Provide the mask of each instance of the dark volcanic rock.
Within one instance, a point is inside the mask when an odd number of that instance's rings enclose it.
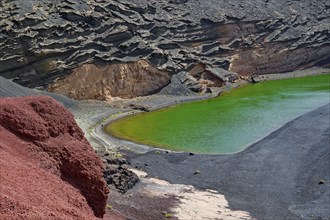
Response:
[[[46,85],[58,77],[66,75],[76,68],[86,63],[105,65],[120,63],[134,62],[145,59],[160,69],[168,71],[171,75],[187,70],[193,64],[200,64],[209,69],[223,69],[243,75],[283,72],[313,66],[329,66],[330,61],[329,52],[330,48],[329,17],[330,3],[326,0],[275,0],[247,1],[233,0],[229,2],[224,0],[124,0],[102,1],[95,0],[87,1],[14,0],[0,2],[0,75],[9,78],[15,78],[15,81],[28,86]],[[192,89],[196,91],[205,90],[204,86],[192,85]],[[160,90],[153,90],[148,93],[154,93]],[[215,85],[221,84],[217,79]]]
[[[98,219],[95,217],[103,217],[108,193],[108,189],[102,175],[103,170],[101,162],[85,138],[83,133],[74,120],[72,115],[59,103],[48,97],[36,96],[38,97],[12,98],[0,98],[0,168],[1,176],[0,219]]]
[[[126,159],[121,157],[122,155],[116,151],[112,151],[108,152],[105,148],[103,149],[98,149],[97,153],[103,160],[104,171],[103,174],[104,178],[109,186],[112,187],[121,193],[125,193],[130,189],[137,183],[141,180],[139,178],[136,174],[129,170]]]
[[[137,175],[131,171],[121,166],[113,165],[107,165],[105,170],[104,173],[104,177],[108,185],[113,185],[119,192],[124,193],[131,189],[135,184],[139,182],[139,179]]]

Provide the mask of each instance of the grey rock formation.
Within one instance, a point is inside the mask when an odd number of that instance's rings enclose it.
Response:
[[[187,86],[189,76],[187,72],[181,72],[177,74],[176,74],[173,76],[170,84],[162,89],[159,93],[159,94],[176,95],[189,95],[193,94],[192,90],[188,88],[188,84]]]
[[[28,86],[42,86],[48,84],[58,77],[63,76],[85,63],[104,65],[139,61],[145,59],[158,68],[169,72],[173,75],[183,71],[189,71],[192,65],[203,64],[207,70],[213,69],[219,71],[206,71],[206,75],[216,72],[222,74],[215,76],[225,82],[237,76],[221,73],[220,69],[244,75],[283,72],[311,66],[329,66],[330,60],[330,16],[330,3],[326,0],[266,0],[252,1],[230,0],[114,0],[110,1],[102,0],[77,1],[67,0],[6,0],[0,2],[0,75],[9,78],[15,78],[16,82]],[[194,85],[192,81],[191,88],[196,91],[205,90],[200,84]]]

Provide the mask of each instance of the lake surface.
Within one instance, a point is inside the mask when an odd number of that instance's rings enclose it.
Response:
[[[219,97],[207,100],[182,104],[152,112],[133,115],[113,122],[105,127],[105,131],[118,138],[129,140],[134,142],[171,150],[213,154],[232,153],[240,151],[244,149],[249,145],[266,136],[282,126],[289,121],[316,108],[324,105],[330,102],[330,74],[323,75],[272,81],[247,85],[240,88],[225,92]]]

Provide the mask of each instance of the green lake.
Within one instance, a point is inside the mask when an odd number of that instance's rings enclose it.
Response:
[[[207,100],[193,102],[178,105],[148,113],[142,113],[126,117],[113,122],[106,126],[106,132],[118,138],[129,140],[134,142],[171,150],[213,154],[232,153],[240,151],[249,145],[266,136],[289,121],[316,108],[324,105],[330,102],[330,74],[323,75],[272,81],[248,85],[222,93],[221,96]]]

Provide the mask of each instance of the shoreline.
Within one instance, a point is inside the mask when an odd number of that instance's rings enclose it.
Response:
[[[330,201],[330,175],[328,171],[330,164],[330,144],[328,139],[330,130],[329,119],[330,103],[303,115],[291,121],[265,138],[250,146],[240,153],[228,155],[209,155],[169,152],[155,153],[155,150],[142,154],[126,151],[126,157],[133,167],[148,173],[149,177],[161,179],[174,184],[192,185],[200,190],[212,189],[216,191],[228,200],[230,209],[244,211],[251,214],[252,218],[263,219],[311,219],[314,215],[315,219],[330,219],[330,210],[326,208]]]
[[[91,135],[105,145],[110,147],[111,150],[116,148],[119,150],[123,149],[124,146],[124,151],[128,149],[137,153],[145,153],[149,151],[154,149],[158,150],[174,152],[178,153],[182,153],[184,151],[175,151],[159,147],[136,142],[129,140],[120,138],[110,134],[105,131],[104,128],[114,121],[121,119],[134,114],[138,114],[144,111],[132,110],[112,117],[104,122],[98,124],[92,129]],[[206,94],[193,96],[173,96],[170,101],[160,104],[157,103],[153,105],[149,106],[150,111],[155,111],[161,109],[168,108],[180,104],[210,99],[220,96],[222,92],[248,85],[251,84],[246,81],[241,81],[241,82],[234,84],[229,88],[219,88],[216,94]],[[330,73],[330,69],[326,68],[309,68],[311,69],[292,71],[294,72],[290,72],[275,74],[265,74],[259,75],[261,82],[268,81],[295,78],[328,74]],[[266,137],[271,133],[282,127],[280,126],[272,131],[261,138],[250,143],[246,145],[246,147],[239,151],[232,153],[227,154],[234,154],[239,153],[255,143],[261,140]],[[153,98],[161,100],[163,98],[169,96],[159,95],[155,95],[149,96],[146,99]],[[200,153],[207,155],[216,155],[214,154],[210,154]],[[135,103],[133,98],[133,103]]]
[[[172,105],[178,104],[178,97],[160,96],[155,96],[151,97],[143,97],[136,100],[126,100],[118,107],[114,107],[108,103],[103,111],[99,109],[99,105],[97,102],[91,109],[92,113],[96,108],[100,113],[85,116],[89,121],[88,123],[80,121],[85,127],[83,130],[90,133],[88,140],[92,139],[96,146],[104,148],[108,151],[117,150],[128,160],[130,167],[146,172],[147,176],[141,177],[141,183],[134,187],[125,194],[121,195],[112,190],[109,197],[118,199],[118,204],[113,204],[113,200],[109,200],[110,204],[114,206],[114,212],[123,216],[129,216],[137,211],[129,209],[133,201],[129,202],[134,194],[138,197],[145,198],[140,201],[141,214],[148,210],[148,204],[161,201],[162,206],[159,208],[158,213],[162,210],[171,210],[174,219],[184,213],[188,213],[189,208],[185,206],[181,209],[181,214],[176,212],[184,201],[180,193],[169,193],[165,198],[158,193],[164,190],[161,185],[152,185],[148,184],[152,179],[159,180],[165,180],[175,188],[177,183],[185,186],[194,185],[193,195],[196,189],[198,192],[205,193],[210,189],[219,199],[223,196],[227,202],[228,212],[229,215],[236,210],[245,212],[247,216],[238,219],[254,219],[255,216],[266,216],[258,211],[261,205],[264,210],[262,203],[268,204],[270,207],[274,206],[271,197],[263,198],[262,202],[257,203],[250,201],[251,205],[246,206],[245,202],[254,197],[253,193],[250,192],[251,188],[243,184],[249,181],[242,181],[242,176],[249,179],[253,176],[252,186],[260,187],[258,182],[269,179],[264,176],[258,179],[254,176],[260,173],[256,168],[256,161],[249,161],[253,159],[258,161],[268,157],[255,155],[256,144],[277,133],[285,127],[289,126],[297,120],[301,120],[305,115],[298,117],[272,133],[265,138],[258,140],[243,150],[234,154],[217,155],[215,154],[210,155],[202,154],[190,155],[186,152],[179,152],[150,147],[112,138],[108,134],[103,132],[103,127],[106,123],[131,114],[140,112],[125,107],[131,103],[146,104],[157,106],[160,100],[164,106],[164,101],[159,99],[166,99],[165,103]],[[198,204],[202,205],[206,198],[197,195],[193,198],[188,195],[185,197],[193,200]],[[213,215],[219,211],[218,209],[213,209],[208,213],[204,213],[204,216],[199,217],[211,220]],[[272,154],[264,161],[276,159],[275,155],[281,155],[286,151],[282,149]],[[272,174],[274,165],[263,168],[267,174]],[[330,177],[320,177],[326,180],[329,187]],[[182,97],[188,101],[193,101],[192,97]],[[294,208],[289,208],[297,212],[298,203]],[[154,194],[150,194],[151,189],[157,189]],[[276,179],[275,177],[270,177],[269,183]],[[145,219],[152,219],[152,213]],[[103,133],[105,140],[98,136]],[[276,187],[265,190],[268,191],[273,191]],[[246,166],[245,170],[236,172]],[[273,209],[274,214],[278,215],[277,211]],[[327,218],[330,214],[323,213]],[[135,214],[135,219],[143,219],[138,217]],[[250,155],[248,161],[246,161],[247,155]],[[306,158],[315,158],[315,156],[310,156]],[[246,169],[253,169],[247,173]],[[246,165],[237,165],[244,162]],[[257,191],[256,196],[261,192]],[[312,129],[309,133],[314,133]],[[283,164],[287,160],[282,160]],[[306,165],[304,169],[309,169]],[[125,213],[120,211],[125,209]],[[302,139],[307,138],[304,135]],[[107,115],[106,111],[111,114]],[[198,99],[202,99],[199,95]],[[301,175],[305,175],[302,171]]]
[[[330,68],[325,68],[316,67],[307,69],[293,71],[291,72],[279,73],[275,73],[263,74],[259,75],[261,81],[278,80],[282,79],[297,78],[309,76],[313,76],[325,74],[329,74],[330,72]]]

